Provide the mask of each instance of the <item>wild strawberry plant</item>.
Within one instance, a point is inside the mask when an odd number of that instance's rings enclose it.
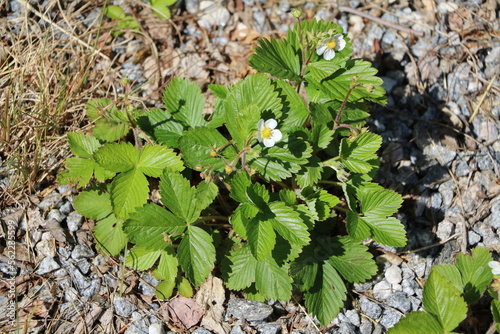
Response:
[[[401,196],[373,182],[379,161],[377,153],[382,141],[381,136],[369,132],[364,124],[368,114],[366,102],[386,103],[382,82],[369,62],[351,57],[351,42],[333,22],[298,22],[282,40],[262,39],[248,63],[259,72],[229,86],[210,85],[209,89],[216,97],[211,113],[203,113],[206,103],[200,87],[186,79],[174,78],[166,87],[163,96],[164,107],[141,110],[122,103],[104,99],[93,100],[87,104],[87,115],[96,123],[92,134],[70,133],[68,139],[74,157],[67,159],[67,171],[59,176],[61,182],[72,182],[86,188],[74,200],[74,207],[82,214],[97,221],[94,234],[99,249],[114,256],[127,249],[126,264],[140,270],[152,269],[155,276],[163,281],[156,289],[159,297],[168,298],[176,287],[183,293],[192,294],[189,283],[198,286],[212,273],[221,276],[229,289],[240,290],[253,299],[289,300],[293,291],[301,291],[308,309],[325,325],[333,319],[346,298],[346,282],[362,282],[377,273],[377,267],[363,240],[370,238],[381,244],[400,247],[406,244],[404,227],[393,215],[402,202]]]

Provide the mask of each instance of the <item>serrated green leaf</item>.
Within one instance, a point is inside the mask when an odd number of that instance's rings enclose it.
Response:
[[[279,193],[279,197],[281,201],[282,201],[288,206],[292,206],[296,204],[297,198],[294,192],[290,190],[285,189],[281,189]]]
[[[247,217],[247,215],[242,208],[242,204],[240,206],[236,208],[233,214],[234,215],[231,215],[229,220],[234,230],[240,237],[244,239],[248,239],[247,234],[246,227],[245,227],[249,222],[250,217]],[[249,204],[246,204],[246,205],[256,211],[252,218],[258,213],[258,209],[253,206]]]
[[[274,216],[271,221],[273,227],[281,236],[292,244],[299,245],[305,245],[309,243],[310,238],[306,226],[301,219],[299,214],[282,202],[273,202],[269,204],[269,208]]]
[[[111,200],[109,194],[95,190],[87,190],[79,193],[73,200],[72,206],[82,215],[86,216],[88,218],[98,220],[103,218],[111,214],[112,212]]]
[[[320,164],[320,159],[316,156],[312,156],[309,161],[306,165],[302,165],[302,169],[296,174],[296,180],[298,185],[302,188],[311,186],[315,186],[322,177],[323,168]]]
[[[185,297],[187,298],[191,298],[193,295],[194,294],[192,286],[186,278],[182,277],[180,281],[177,286],[177,288],[180,294]]]
[[[153,250],[143,247],[136,245],[131,249],[126,258],[125,264],[128,266],[133,268],[137,270],[146,270],[152,267],[161,255],[161,251],[157,250]]]
[[[187,127],[192,127],[201,126],[206,123],[203,116],[204,101],[204,97],[199,86],[195,83],[183,78],[173,78],[165,89],[163,96],[163,101],[166,108],[173,118],[181,122]]]
[[[239,202],[247,202],[247,192],[246,194],[247,189],[252,183],[250,177],[247,172],[244,170],[234,174],[231,178],[229,182],[230,186],[230,197],[234,199]]]
[[[268,205],[266,204],[270,201],[270,196],[267,190],[265,185],[256,183],[249,186],[246,191],[246,200],[245,202],[253,204],[257,208],[262,212],[268,209]]]
[[[378,268],[367,247],[353,240],[349,237],[335,237],[332,241],[328,243],[328,247],[331,247],[333,255],[328,260],[333,267],[348,281],[352,283],[360,283],[370,278],[377,273]]]
[[[454,286],[458,292],[462,293],[463,289],[462,280],[460,272],[456,266],[451,264],[442,264],[432,267],[433,268],[431,269],[438,272],[450,282],[452,286]]]
[[[301,51],[298,47],[294,49],[290,43],[286,40],[277,40],[271,37],[269,40],[263,38],[259,40],[260,46],[255,48],[255,53],[250,56],[249,65],[256,70],[264,73],[268,73],[276,77],[293,81],[301,81]]]
[[[118,6],[114,5],[109,5],[105,7],[105,15],[109,17],[111,19],[123,19],[127,16],[126,15],[122,8]]]
[[[227,273],[228,277],[227,282],[227,288],[235,290],[241,290],[250,287],[255,280],[256,270],[258,261],[256,260],[247,244],[246,244],[231,251],[228,260],[229,269]]]
[[[199,217],[201,210],[196,202],[196,189],[190,185],[190,182],[177,172],[172,172],[165,170],[161,178],[159,189],[160,187],[161,202],[176,215],[184,220],[188,224],[192,223]]]
[[[331,143],[334,133],[334,131],[330,129],[327,125],[323,123],[324,124],[315,124],[312,129],[312,138],[311,138],[313,145],[313,150],[317,151],[323,149],[327,148],[330,143]]]
[[[317,317],[321,324],[325,326],[333,320],[346,298],[346,288],[344,283],[334,267],[328,262],[324,262],[319,268],[314,284],[309,290],[305,292],[305,304],[308,310]]]
[[[245,226],[247,236],[251,251],[255,258],[260,261],[267,257],[271,252],[274,247],[276,241],[276,237],[271,220],[267,216],[263,214],[258,214],[255,218],[250,219]]]
[[[153,10],[158,17],[165,19],[170,19],[171,17],[171,13],[169,8],[168,7],[176,2],[176,0],[151,0],[151,5],[152,3]]]
[[[378,187],[377,189],[369,188],[362,188],[357,194],[361,203],[361,212],[368,216],[376,216],[385,217],[394,214],[398,209],[400,207],[403,200],[401,196],[397,193],[391,190]]]
[[[172,117],[169,112],[159,108],[153,108],[137,119],[137,123],[142,130],[157,142],[161,143],[169,147],[177,147],[177,142],[183,132],[184,128],[183,124]]]
[[[491,305],[491,311],[493,318],[494,322],[495,320],[497,332],[500,332],[500,301],[496,299],[493,299]]]
[[[131,143],[125,142],[120,143],[113,143],[107,144],[98,149],[94,154],[94,157],[99,165],[106,169],[117,173],[122,172],[126,172],[134,169],[139,160],[139,153],[136,147],[134,147]]]
[[[281,80],[274,80],[275,89],[279,92],[279,97],[283,99],[283,105],[282,116],[280,122],[280,130],[283,132],[288,132],[295,128],[302,128],[310,116],[310,113],[306,103],[303,98],[299,95],[295,89],[289,82]]]
[[[179,245],[178,250],[178,259],[181,266],[187,277],[191,283],[197,286],[205,281],[214,266],[215,260],[215,248],[211,236],[204,230],[196,226],[188,226],[186,234]]]
[[[231,162],[236,156],[237,152],[232,145],[229,145],[229,141],[216,129],[204,127],[195,127],[197,128],[192,128],[185,132],[179,142],[179,147],[183,155],[183,158],[187,166],[194,169],[203,168],[211,169],[219,171],[223,171],[225,166]]]
[[[156,295],[158,299],[163,300],[170,298],[172,296],[174,288],[175,288],[175,281],[173,280],[171,281],[163,281],[158,284],[156,288]]]
[[[145,145],[139,155],[138,161],[135,167],[139,169],[143,173],[149,176],[154,177],[159,177],[165,168],[171,171],[182,171],[184,168],[182,161],[178,155],[171,149],[166,148],[162,146]]]
[[[81,187],[87,186],[93,175],[99,181],[103,181],[112,178],[115,174],[114,172],[108,171],[103,168],[93,160],[82,158],[68,158],[66,161],[66,168],[68,169],[61,173],[58,180],[60,184],[68,184],[77,182],[78,186]]]
[[[128,239],[126,235],[122,229],[123,222],[121,219],[117,219],[114,214],[110,214],[110,215],[103,219],[98,222],[94,228],[94,236],[97,241],[96,247],[98,251],[105,254],[108,253],[112,256],[116,255],[127,245]]]
[[[403,226],[400,221],[393,217],[389,217],[385,218],[381,217],[365,216],[360,216],[354,212],[350,211],[347,214],[347,229],[351,237],[357,240],[362,240],[368,237],[372,237],[376,241],[382,244],[397,247],[403,247],[406,243],[405,231]]]
[[[380,136],[372,133],[362,133],[352,141],[346,138],[343,139],[341,143],[341,148],[340,155],[341,161],[350,171],[358,173],[367,173],[374,167],[370,161],[376,158],[375,153],[381,145],[382,140]]]
[[[100,143],[95,137],[81,133],[72,132],[67,135],[69,145],[71,150],[74,155],[80,157],[93,159],[93,153],[100,147]]]
[[[240,106],[238,110],[234,110],[232,118],[226,117],[226,127],[234,141],[239,149],[243,148],[245,143],[254,136],[257,130],[257,126],[258,122],[261,117],[261,112],[256,104],[251,104],[244,106]],[[229,108],[226,104],[226,109]]]
[[[284,264],[280,267],[273,258],[270,256],[263,260],[258,262],[257,262],[255,278],[256,282],[255,284],[257,289],[266,299],[283,300],[289,300],[291,296],[292,284],[292,279],[288,274],[289,264]]]
[[[147,201],[149,194],[149,185],[147,180],[143,173],[138,170],[134,169],[129,171],[121,173],[115,177],[111,184],[110,193],[114,212],[117,217],[126,219],[130,213],[135,212],[137,208],[143,206]]]
[[[168,247],[161,251],[160,260],[157,269],[153,273],[157,279],[169,281],[174,281],[177,275],[178,271],[178,263],[176,255],[174,251],[171,247]]]
[[[393,327],[388,330],[388,334],[420,334],[424,333],[429,334],[441,334],[446,333],[440,324],[434,316],[425,312],[421,311],[416,311],[408,314],[403,318]]]
[[[460,272],[462,277],[462,283],[464,288],[464,292],[463,296],[466,302],[470,304],[478,300],[491,282],[493,276],[488,264],[492,259],[490,252],[486,249],[481,247],[477,247],[472,250],[472,256],[460,253],[457,257],[456,261],[456,265]]]
[[[171,242],[169,240],[171,235],[178,235],[184,232],[186,225],[184,221],[158,205],[149,203],[138,209],[135,213],[130,215],[129,219],[124,224],[124,230],[132,241],[137,245],[148,248],[152,250],[161,250],[168,246]]]
[[[196,204],[199,210],[203,210],[209,206],[213,201],[217,195],[219,190],[215,184],[211,182],[201,182],[197,187],[195,192]]]
[[[318,254],[323,254],[323,251],[317,252],[318,250],[312,242],[309,246],[304,247],[298,258],[293,261],[291,265],[291,275],[294,279],[294,284],[296,284],[301,291],[308,291],[312,288],[315,283],[317,279],[317,275],[321,264],[325,259],[318,258]]]
[[[118,140],[126,136],[130,130],[130,125],[121,121],[117,121],[112,119],[100,118],[95,123],[95,125],[92,131],[92,135],[102,141],[107,142],[113,142]]]
[[[210,90],[217,98],[224,99],[226,98],[229,91],[228,90],[225,86],[216,84],[209,84],[208,87]]]
[[[467,312],[467,305],[454,286],[450,285],[448,281],[440,272],[432,270],[424,287],[423,296],[422,300],[425,310],[436,317],[441,325],[444,332],[449,332],[456,328],[466,316]]]

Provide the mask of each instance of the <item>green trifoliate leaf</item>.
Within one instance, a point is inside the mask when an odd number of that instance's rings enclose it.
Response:
[[[292,46],[287,40],[275,40],[272,36],[269,40],[260,38],[259,43],[261,45],[255,48],[255,53],[250,56],[249,63],[251,67],[258,71],[271,74],[273,76],[283,79],[287,79],[293,81],[301,81],[301,65],[302,59],[301,50]]]
[[[66,161],[66,166],[67,170],[58,175],[58,182],[61,184],[68,184],[78,182],[78,187],[83,187],[87,185],[90,181],[93,175],[97,181],[104,181],[113,177],[116,173],[103,169],[98,163],[93,160],[82,158],[68,158]]]
[[[332,241],[328,243],[328,247],[331,247],[333,254],[328,260],[333,267],[348,281],[352,283],[357,283],[362,282],[370,278],[377,273],[377,266],[366,246],[362,245],[348,237],[334,237]]]
[[[197,286],[205,281],[214,266],[215,258],[215,249],[212,238],[207,232],[200,228],[195,226],[188,226],[186,234],[183,238],[178,248],[178,259],[181,266],[187,277],[191,283]]]
[[[186,79],[178,78],[173,78],[171,82],[166,86],[163,96],[163,101],[166,108],[173,118],[182,123],[187,127],[193,127],[205,125],[205,122],[203,114],[204,102],[204,97],[199,86],[197,84]]]
[[[276,240],[276,235],[274,231],[271,219],[267,215],[263,214],[257,214],[257,216],[248,221],[248,222],[245,226],[247,236],[251,251],[255,258],[260,261],[267,257],[271,252],[274,247]]]
[[[102,118],[97,120],[94,127],[92,131],[93,136],[104,142],[113,142],[118,140],[126,136],[130,129],[130,125],[122,121],[118,121],[113,119]]]
[[[177,147],[177,142],[182,134],[184,127],[182,123],[171,116],[169,112],[159,108],[153,108],[137,119],[137,123],[141,129],[153,139],[158,142],[170,147]]]
[[[270,256],[263,260],[258,262],[257,263],[255,276],[256,282],[256,287],[260,293],[267,299],[282,300],[289,300],[291,296],[292,284],[292,279],[288,274],[289,264],[278,265],[272,256]]]
[[[423,333],[430,334],[441,334],[446,333],[437,319],[432,315],[423,311],[416,311],[408,314],[403,318],[393,327],[388,330],[388,334],[419,334]]]
[[[281,236],[292,244],[299,245],[305,245],[309,243],[309,235],[306,224],[304,224],[299,214],[282,202],[273,202],[269,204],[269,208],[272,213],[273,217],[271,221],[273,227]]]
[[[82,133],[78,133],[72,132],[67,135],[69,145],[71,150],[74,155],[84,158],[88,158],[93,159],[93,154],[100,146],[99,141],[94,137],[90,135],[86,135]]]
[[[303,127],[310,115],[307,105],[304,100],[288,82],[281,80],[277,80],[273,82],[276,87],[275,89],[279,92],[280,96],[283,100],[282,118],[279,122],[281,132],[288,132],[293,129]]]
[[[357,195],[361,203],[361,211],[364,215],[385,217],[391,215],[397,211],[403,200],[399,194],[391,190],[387,189],[375,184],[370,184],[370,186],[361,188],[357,193]]]
[[[152,250],[144,247],[136,246],[131,249],[126,258],[126,262],[125,262],[127,266],[132,267],[137,270],[146,270],[152,267],[156,262],[161,255],[161,251],[157,250]]]
[[[103,99],[97,98],[99,99],[94,99],[90,101],[86,104],[86,112],[89,117],[94,121],[103,116],[114,112],[117,110],[116,106],[111,99]]]
[[[134,213],[130,217],[124,224],[124,230],[132,241],[137,245],[153,250],[162,250],[172,243],[172,239],[181,235],[186,230],[186,225],[184,221],[163,208],[153,203],[149,203],[140,208]]]
[[[183,177],[180,173],[165,171],[162,176],[160,182],[160,194],[162,203],[176,215],[184,220],[188,224],[193,223],[198,218],[201,211],[199,205],[196,201],[196,189],[190,185],[189,181]]]
[[[235,158],[237,153],[233,146],[229,142],[218,130],[212,128],[202,127],[195,128],[192,128],[185,132],[179,143],[179,147],[183,155],[183,158],[187,166],[193,169],[197,169],[201,168],[206,169],[211,169],[219,171],[223,171],[225,166],[231,162]]]
[[[405,231],[403,226],[400,221],[393,217],[386,217],[388,218],[373,216],[361,216],[350,210],[347,215],[347,229],[350,236],[357,240],[362,240],[366,238],[371,237],[378,242],[385,245],[399,247],[403,247],[406,243]]]
[[[301,194],[301,196],[305,201],[310,212],[314,218],[314,220],[323,221],[330,217],[333,207],[339,203],[340,203],[340,199],[337,197],[328,193],[326,190],[322,190],[310,193],[309,192],[312,188],[304,188]]]
[[[231,251],[227,263],[229,263],[228,278],[226,282],[229,289],[240,290],[250,287],[255,280],[256,270],[258,262],[252,254],[248,244],[245,244]]]
[[[378,149],[379,149],[383,139],[378,135],[371,133],[363,133],[352,139],[344,138],[341,143],[341,148],[340,155],[341,161],[350,171],[357,173],[368,173],[373,167],[371,161],[377,158],[375,154]]]
[[[346,298],[346,288],[344,283],[334,267],[328,262],[324,262],[319,268],[313,285],[309,290],[305,292],[305,304],[309,312],[310,312],[316,316],[322,325],[326,325],[331,322],[338,312],[343,303]]]
[[[320,159],[316,156],[312,156],[307,164],[302,166],[302,168],[296,175],[296,180],[298,185],[302,188],[310,187],[311,186],[315,186],[322,176],[323,169]]]
[[[94,157],[99,164],[101,166],[106,169],[117,173],[120,172],[125,172],[134,169],[139,160],[139,151],[131,143],[125,142],[120,143],[113,143],[107,144],[98,149],[94,154]]]
[[[143,206],[147,201],[149,194],[149,185],[147,179],[141,171],[134,169],[121,173],[115,177],[111,184],[111,188],[110,190],[112,203],[115,215],[119,218],[126,219],[130,213],[135,212],[137,208]]]
[[[94,235],[97,240],[96,248],[101,252],[105,254],[108,253],[113,256],[117,255],[123,248],[127,245],[128,239],[122,228],[123,224],[123,220],[116,218],[114,214],[110,214],[110,215],[103,219],[98,222],[94,228]]]
[[[135,167],[139,169],[143,173],[149,176],[154,177],[159,177],[164,169],[167,169],[171,171],[182,171],[184,168],[182,161],[175,153],[172,149],[169,149],[162,146],[145,145],[139,155],[138,161]]]
[[[449,332],[455,329],[466,316],[467,310],[467,306],[460,293],[454,286],[450,285],[449,281],[439,272],[432,270],[424,287],[423,296],[423,304],[426,311],[436,317],[443,328],[443,332]]]
[[[177,275],[178,271],[178,261],[176,255],[172,247],[167,247],[166,249],[161,251],[160,260],[157,269],[153,273],[156,278],[162,280],[170,281],[174,281]]]
[[[460,253],[457,257],[456,261],[456,265],[460,272],[462,277],[462,282],[464,289],[464,294],[463,296],[466,302],[470,304],[478,300],[482,295],[486,289],[486,287],[490,284],[493,277],[491,270],[488,266],[488,262],[493,261],[490,252],[486,249],[481,247],[477,247],[472,250],[472,256]]]
[[[112,213],[112,209],[111,200],[109,194],[95,190],[89,190],[80,192],[74,199],[72,205],[80,214],[85,216],[88,218],[98,220],[104,218]]]

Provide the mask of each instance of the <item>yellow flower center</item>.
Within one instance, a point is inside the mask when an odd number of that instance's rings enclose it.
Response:
[[[334,40],[330,40],[327,44],[327,47],[330,49],[334,49],[336,46],[337,45],[335,41]]]
[[[272,129],[267,127],[264,127],[261,131],[261,136],[266,139],[270,139],[272,135]]]

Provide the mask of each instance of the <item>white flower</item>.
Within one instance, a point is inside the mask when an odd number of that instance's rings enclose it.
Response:
[[[323,55],[325,60],[329,60],[333,59],[335,55],[335,51],[340,51],[344,49],[346,45],[346,41],[344,40],[344,36],[341,34],[336,34],[332,37],[329,37],[325,39],[317,46],[316,51],[319,56]]]
[[[265,121],[262,119],[260,119],[257,125],[257,137],[259,142],[263,142],[266,147],[273,147],[277,141],[282,140],[282,135],[281,130],[275,129],[277,125],[277,121],[273,119],[269,119]]]
[[[500,275],[500,262],[494,261],[490,261],[488,264],[488,265],[492,270],[493,275]]]

